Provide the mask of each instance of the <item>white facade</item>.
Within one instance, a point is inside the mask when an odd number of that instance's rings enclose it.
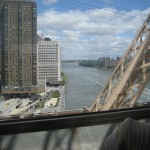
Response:
[[[37,50],[38,52],[38,70],[38,82],[46,82],[48,84],[55,84],[60,83],[61,79],[61,61],[60,46],[57,41],[51,41],[50,39],[48,40],[43,40],[38,42]]]

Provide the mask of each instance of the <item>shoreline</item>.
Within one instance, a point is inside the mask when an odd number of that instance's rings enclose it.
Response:
[[[103,68],[105,67],[93,66],[88,66],[82,65],[78,63],[79,66],[86,67],[94,68],[99,69],[106,70],[113,71],[114,67],[113,69]]]

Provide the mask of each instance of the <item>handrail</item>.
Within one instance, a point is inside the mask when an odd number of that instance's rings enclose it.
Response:
[[[84,113],[65,115],[53,116],[45,117],[22,119],[15,119],[4,121],[0,121],[0,135],[13,134],[23,133],[32,132],[42,131],[53,130],[61,129],[74,128],[88,126],[98,125],[112,123],[116,123],[124,120],[124,119],[129,117],[135,119],[145,119],[150,118],[150,106],[146,106],[142,107],[126,109],[115,110],[107,111],[103,111],[91,113]]]

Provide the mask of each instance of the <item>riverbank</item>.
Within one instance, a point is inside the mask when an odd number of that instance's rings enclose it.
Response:
[[[63,71],[61,74],[62,81],[61,82],[61,86],[63,86],[67,85],[68,79],[67,80],[67,76]]]
[[[98,61],[96,60],[90,60],[86,61],[87,60],[83,61],[82,61],[78,63],[78,65],[84,67],[88,67],[100,69],[105,70],[113,71],[114,68],[109,68],[101,67]]]
[[[80,66],[87,67],[100,68],[99,63],[97,60],[85,60],[83,61],[82,61],[78,63],[79,65]]]

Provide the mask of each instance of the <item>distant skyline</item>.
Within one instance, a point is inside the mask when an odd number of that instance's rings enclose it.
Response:
[[[127,0],[125,1],[113,0],[55,0],[36,0],[37,4],[38,22],[38,34],[42,34],[47,37],[51,38],[53,40],[57,40],[61,45],[62,59],[96,59],[100,57],[104,57],[108,56],[114,58],[117,56],[122,56],[126,50],[136,34],[138,30],[147,16],[150,12],[150,2],[147,0],[144,1],[140,0]]]

